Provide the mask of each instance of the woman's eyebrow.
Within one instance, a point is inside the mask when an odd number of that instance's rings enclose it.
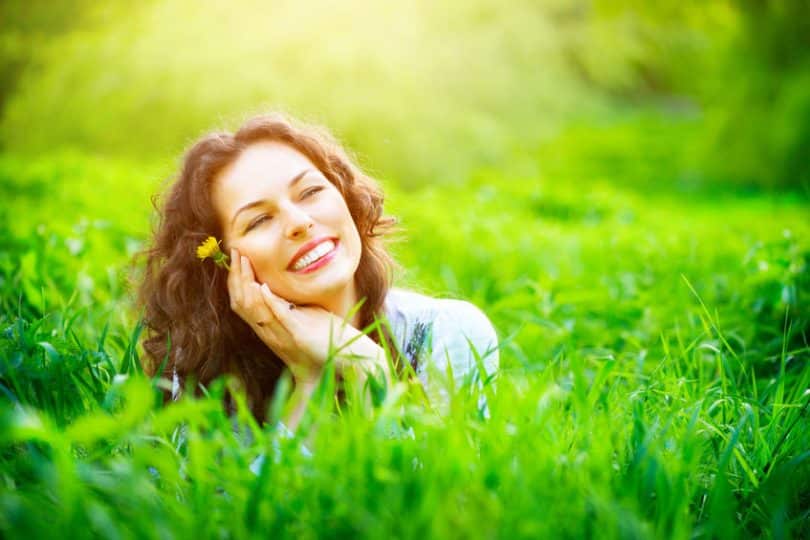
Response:
[[[288,188],[291,188],[298,182],[308,173],[314,171],[314,169],[305,169],[294,177],[293,177],[289,183]]]
[[[233,217],[231,223],[231,227],[235,223],[236,219],[240,213],[244,211],[252,208],[259,205],[264,201],[261,200],[257,200],[246,204],[239,208],[235,213]],[[297,183],[308,173],[314,171],[314,169],[305,169],[299,173],[291,179],[288,185],[288,189],[293,187]]]

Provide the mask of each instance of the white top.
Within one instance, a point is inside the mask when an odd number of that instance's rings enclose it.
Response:
[[[453,373],[453,387],[457,387],[469,378],[480,385],[498,369],[499,359],[496,333],[491,323],[481,310],[469,302],[452,299],[440,299],[401,289],[392,289],[387,296],[384,308],[397,344],[408,359],[416,360],[416,374],[426,391],[431,403],[442,410],[447,403],[448,366]],[[480,361],[487,374],[479,373],[477,359]],[[483,399],[480,405],[487,410]]]

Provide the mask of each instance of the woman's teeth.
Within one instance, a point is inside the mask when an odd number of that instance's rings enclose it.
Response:
[[[306,254],[296,261],[293,267],[294,272],[300,270],[306,267],[332,251],[335,247],[334,241],[328,240],[321,243],[316,246]]]

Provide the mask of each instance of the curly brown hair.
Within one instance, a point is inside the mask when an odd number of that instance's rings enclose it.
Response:
[[[175,372],[182,383],[188,376],[204,386],[223,374],[234,374],[244,387],[253,415],[260,421],[264,420],[269,399],[283,371],[284,363],[230,307],[227,285],[227,271],[212,264],[202,264],[195,258],[195,248],[209,236],[222,238],[222,231],[211,198],[212,183],[223,168],[236,160],[249,145],[262,141],[273,141],[287,144],[307,157],[338,189],[344,198],[361,238],[362,252],[355,278],[358,297],[365,299],[358,313],[362,328],[370,325],[381,312],[392,278],[393,261],[383,245],[381,236],[391,230],[395,220],[383,215],[383,194],[375,181],[361,172],[334,138],[323,128],[300,124],[278,114],[253,117],[234,133],[216,132],[202,137],[186,152],[180,173],[168,190],[163,201],[152,199],[160,219],[154,232],[152,245],[143,253],[146,259],[144,276],[139,288],[138,302],[144,311],[145,338],[143,344],[146,355],[142,359],[143,370],[152,377],[159,372],[170,379]],[[390,335],[372,333],[372,339],[390,341]]]

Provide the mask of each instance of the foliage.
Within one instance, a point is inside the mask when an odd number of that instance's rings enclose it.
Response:
[[[392,244],[405,270],[399,283],[474,300],[491,316],[502,336],[502,371],[485,386],[491,418],[480,416],[475,381],[452,390],[449,414],[438,417],[393,386],[373,411],[350,406],[335,414],[328,387],[313,401],[302,431],[288,438],[269,425],[255,426],[243,405],[235,419],[227,418],[220,404],[223,383],[210,388],[210,397],[162,406],[158,390],[168,382],[148,379],[137,369],[139,327],[126,288],[110,286],[128,272],[131,254],[116,227],[69,227],[81,214],[54,214],[62,204],[102,212],[111,191],[118,190],[114,212],[145,232],[147,209],[142,200],[120,196],[143,169],[76,155],[21,162],[5,156],[5,176],[35,187],[43,170],[63,184],[62,198],[22,197],[9,208],[2,231],[0,373],[0,529],[7,538],[45,536],[57,528],[77,537],[265,537],[270,530],[275,537],[605,537],[672,538],[800,535],[807,531],[810,484],[808,416],[810,259],[805,205],[788,197],[705,195],[688,199],[677,193],[622,188],[610,175],[652,180],[653,169],[643,161],[617,161],[604,154],[601,163],[578,171],[576,147],[572,156],[559,155],[540,177],[509,177],[484,168],[466,185],[432,186],[408,193],[389,185],[390,211],[400,217],[409,241]],[[630,127],[604,136],[632,141]],[[37,200],[43,206],[37,215],[18,211]],[[92,177],[95,190],[73,188]],[[69,252],[70,238],[86,247]],[[106,264],[117,278],[105,281]]]
[[[802,190],[808,181],[803,161],[809,152],[808,9],[806,0],[754,2],[715,0],[704,2],[639,2],[635,0],[512,2],[508,9],[493,1],[394,4],[366,1],[269,4],[253,0],[210,4],[204,9],[187,0],[101,5],[73,0],[53,10],[49,3],[10,2],[0,14],[0,42],[0,145],[9,152],[29,155],[65,148],[152,160],[174,158],[192,138],[213,127],[232,127],[247,114],[279,108],[334,129],[374,172],[411,186],[462,179],[480,168],[494,166],[525,170],[538,147],[550,143],[573,122],[598,119],[620,109],[655,108],[698,124],[687,149],[695,154],[702,174],[693,179],[702,185]],[[673,141],[673,151],[680,154],[686,141]]]
[[[633,0],[610,0],[596,3],[602,16],[591,17],[582,38],[585,44],[576,50],[577,65],[589,81],[614,93],[663,100],[666,106],[701,115],[704,127],[696,134],[700,144],[703,183],[781,189],[789,188],[807,195],[810,184],[806,163],[810,150],[810,18],[810,4],[804,0],[712,0],[705,2],[669,2],[646,3]]]
[[[426,537],[784,538],[810,535],[810,225],[807,220],[808,90],[807,2],[795,1],[638,2],[617,1],[469,2],[281,2],[197,3],[175,0],[130,5],[73,0],[59,4],[10,1],[0,5],[0,475],[0,534],[5,538],[67,536],[79,538]],[[274,422],[257,426],[241,401],[233,419],[224,413],[220,399],[231,380],[216,381],[204,397],[163,405],[160,395],[170,381],[145,377],[139,366],[141,327],[132,292],[152,218],[150,198],[174,172],[178,152],[198,133],[270,107],[330,125],[385,188],[387,211],[400,218],[403,232],[390,243],[399,263],[398,285],[473,301],[491,317],[501,337],[501,369],[495,378],[448,388],[449,412],[436,415],[401,384],[374,388],[374,406],[334,405],[329,380],[320,387],[298,433],[283,433]],[[269,418],[279,418],[289,385],[287,381],[272,402]],[[489,418],[478,407],[482,392],[488,400]]]
[[[791,186],[803,188],[805,194],[810,193],[810,172],[807,167],[807,157],[810,152],[810,5],[804,0],[794,1],[736,2],[740,20],[739,26],[725,55],[726,60],[711,91],[713,103],[721,103],[710,122],[710,149],[716,157],[710,161],[714,172],[742,183],[754,183],[767,186]],[[724,80],[735,84],[720,84]]]

